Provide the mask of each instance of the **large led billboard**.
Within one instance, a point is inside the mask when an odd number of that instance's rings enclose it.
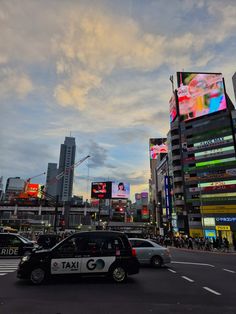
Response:
[[[173,93],[171,98],[169,102],[170,118],[170,122],[172,123],[175,119],[177,115],[177,110],[176,97],[175,93]]]
[[[167,143],[167,139],[165,138],[151,138],[149,141],[150,155],[150,159],[157,159],[157,156],[163,153],[167,153],[168,152]]]
[[[128,199],[130,196],[130,184],[122,181],[115,181],[117,182],[112,182],[112,198],[121,198]]]
[[[92,182],[91,187],[91,198],[106,199],[110,199],[111,197],[111,182]]]
[[[218,111],[223,110],[227,107],[225,94],[223,78],[221,73],[204,73],[182,72],[177,72],[178,88],[177,92],[178,98],[179,109],[179,113],[182,119],[185,120],[195,119],[195,118],[210,114]]]

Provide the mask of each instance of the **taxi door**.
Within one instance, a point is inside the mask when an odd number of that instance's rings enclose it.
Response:
[[[81,239],[78,243],[78,247],[82,257],[81,268],[81,273],[87,274],[98,273],[107,273],[109,269],[112,264],[116,259],[115,250],[108,250],[107,247],[108,243],[107,239],[101,237],[95,236],[91,236],[86,238]]]
[[[5,233],[7,234],[1,234],[0,243],[0,256],[3,257],[16,256],[20,256],[22,244],[18,237],[17,237],[14,235],[9,234]]]
[[[78,253],[78,251],[76,243],[76,238],[69,238],[64,241],[54,249],[52,251],[52,255],[50,263],[50,271],[51,275],[71,275],[80,274],[81,270],[81,258]]]

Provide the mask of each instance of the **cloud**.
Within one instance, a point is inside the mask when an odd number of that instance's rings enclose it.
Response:
[[[92,140],[92,141],[81,146],[80,147],[80,152],[85,152],[89,154],[90,155],[89,162],[89,168],[96,168],[100,167],[100,168],[104,167],[109,168],[115,168],[115,166],[107,162],[108,158],[108,150],[103,146],[105,145],[102,146]]]
[[[33,84],[31,80],[28,75],[23,72],[19,70],[13,70],[7,67],[0,69],[0,82],[1,80],[0,89],[0,94],[1,98],[14,98],[14,97],[22,99],[28,95],[29,93],[33,91]]]

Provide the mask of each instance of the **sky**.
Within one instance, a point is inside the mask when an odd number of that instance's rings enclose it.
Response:
[[[232,77],[236,70],[236,0],[230,0],[105,0],[5,0],[0,0],[0,7],[0,150],[0,176],[5,184],[8,177],[19,176],[26,179],[46,171],[49,162],[59,163],[60,144],[64,143],[65,136],[74,136],[76,140],[76,161],[89,154],[90,158],[75,169],[74,194],[90,198],[91,181],[112,180],[129,182],[131,186],[131,200],[136,192],[148,191],[148,181],[150,177],[149,138],[165,137],[169,129],[169,103],[172,87],[169,79],[172,74],[176,82],[176,71],[187,71],[221,72],[225,80],[227,93],[235,104],[232,82]],[[32,180],[32,183],[44,183],[47,176],[41,176]]]

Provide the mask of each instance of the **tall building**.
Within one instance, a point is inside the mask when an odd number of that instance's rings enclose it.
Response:
[[[160,209],[158,205],[157,190],[157,185],[156,168],[163,158],[167,152],[167,139],[165,138],[150,138],[149,141],[150,166],[150,169],[151,177],[149,181],[149,196],[151,207],[150,209],[151,211],[150,217],[151,215],[154,222],[155,221],[157,225],[157,227],[160,227]]]
[[[73,137],[65,137],[65,139],[64,144],[61,144],[58,173],[59,177],[63,172],[64,175],[58,180],[57,187],[57,193],[59,196],[59,200],[62,201],[69,201],[71,200],[73,188],[74,170],[73,166],[75,162],[75,157],[76,147],[75,138]]]
[[[222,75],[218,73],[214,74],[200,73],[183,73],[178,73],[178,91],[176,95],[177,105],[177,112],[171,122],[171,139],[172,149],[174,193],[174,204],[177,220],[177,229],[192,236],[216,237],[227,238],[231,244],[236,236],[236,192],[236,166],[234,121],[235,113],[233,105],[225,91]]]
[[[25,181],[19,177],[11,177],[7,179],[5,193],[5,200],[9,201],[19,195],[19,193],[23,191],[25,186]]]
[[[236,99],[236,72],[235,72],[232,78],[233,83],[233,87],[235,96],[235,101]]]
[[[3,198],[3,178],[1,175],[0,180],[0,202]]]
[[[46,193],[49,195],[45,197],[48,199],[50,198],[50,196],[56,197],[57,193],[57,182],[56,178],[57,174],[57,163],[48,163],[47,173],[46,182]]]

